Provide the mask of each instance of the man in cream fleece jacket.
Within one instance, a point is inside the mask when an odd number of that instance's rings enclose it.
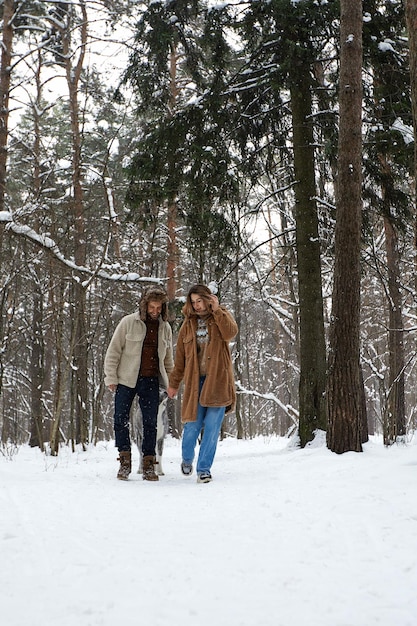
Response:
[[[143,480],[158,481],[158,476],[155,471],[155,452],[157,429],[157,416],[159,401],[159,387],[168,388],[168,376],[174,367],[173,358],[172,331],[167,319],[167,294],[161,287],[152,286],[145,291],[141,299],[138,312],[123,317],[116,328],[107,350],[104,363],[105,383],[111,391],[115,393],[114,423],[115,443],[119,451],[120,467],[116,478],[126,481],[131,471],[130,412],[135,396],[138,395],[143,421],[143,440],[142,444],[143,462]]]

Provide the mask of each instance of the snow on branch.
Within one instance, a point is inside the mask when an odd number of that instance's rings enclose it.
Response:
[[[46,235],[40,234],[28,226],[20,224],[14,221],[10,212],[4,211],[0,213],[0,223],[6,224],[5,229],[18,236],[22,236],[29,240],[36,245],[50,253],[61,263],[72,270],[91,279],[92,275],[102,279],[120,282],[156,282],[161,283],[160,279],[145,277],[140,277],[139,274],[133,272],[123,273],[111,273],[102,269],[94,270],[77,264],[63,255],[55,241]],[[84,284],[87,286],[90,281],[88,281]],[[78,280],[77,276],[74,280]]]
[[[276,395],[270,392],[266,393],[262,393],[244,388],[240,382],[241,381],[236,381],[236,385],[238,393],[242,394],[251,395],[266,400],[271,401],[278,405],[292,421],[296,425],[298,426],[299,413],[293,406],[282,403]]]

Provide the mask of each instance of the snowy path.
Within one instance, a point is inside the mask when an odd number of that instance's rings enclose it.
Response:
[[[230,440],[220,442],[211,484],[197,485],[194,475],[188,479],[179,474],[180,442],[167,440],[164,461],[165,476],[157,483],[145,483],[137,473],[126,483],[115,480],[117,453],[111,444],[102,444],[83,453],[63,450],[58,459],[41,455],[39,451],[23,448],[10,460],[0,457],[0,559],[1,619],[8,626],[152,626],[417,626],[417,444],[385,450],[380,443],[368,443],[363,454],[332,455],[323,445],[295,451],[282,439]]]

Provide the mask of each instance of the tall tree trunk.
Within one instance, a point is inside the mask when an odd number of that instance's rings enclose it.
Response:
[[[32,288],[33,300],[31,350],[30,363],[31,409],[30,438],[29,442],[30,446],[44,448],[43,407],[42,403],[44,379],[44,347],[43,324],[43,294],[41,278],[42,271],[36,263],[29,269],[32,277]],[[33,155],[33,187],[32,191],[35,205],[40,203],[41,189],[41,159],[40,148],[41,142],[40,115],[42,99],[41,74],[42,61],[41,52],[39,49],[37,65],[35,69],[36,93],[36,102],[33,108],[34,130]],[[39,232],[39,220],[35,212],[34,230]]]
[[[176,232],[177,228],[177,206],[175,201],[171,201],[168,206],[167,233],[167,291],[168,299],[170,304],[174,303],[177,292],[177,279],[178,257],[178,249]],[[173,308],[173,320],[175,317],[175,312]]]
[[[44,444],[43,413],[42,399],[44,378],[44,352],[43,329],[43,299],[38,278],[35,273],[34,279],[32,282],[34,288],[33,293],[32,330],[31,345],[30,366],[31,410],[31,417],[29,446],[43,448]]]
[[[405,0],[406,18],[406,25],[408,33],[409,49],[410,82],[411,84],[411,97],[414,137],[414,204],[415,236],[415,246],[417,249],[417,196],[416,192],[417,182],[417,0]],[[415,287],[417,290],[417,266],[415,269]]]
[[[417,97],[417,0],[405,0],[406,16],[406,24],[408,33],[409,49],[410,82],[411,84],[411,98],[414,134],[414,154],[415,182],[417,179]]]
[[[403,325],[401,295],[399,287],[400,283],[399,257],[396,231],[391,221],[385,216],[384,223],[388,272],[389,320],[389,389],[383,424],[384,443],[389,446],[396,441],[398,437],[404,436],[406,432],[405,413],[404,369],[405,365],[403,338]]]
[[[86,266],[86,238],[84,214],[85,209],[84,204],[82,184],[82,160],[81,156],[82,142],[78,96],[78,92],[86,49],[88,17],[84,0],[80,0],[79,5],[81,12],[80,34],[81,40],[77,62],[73,66],[71,50],[71,31],[73,26],[69,19],[67,27],[63,32],[63,57],[65,65],[67,84],[68,88],[72,138],[72,169],[74,232],[74,259],[77,266]],[[73,297],[73,320],[74,346],[73,379],[75,386],[73,395],[75,412],[75,441],[85,446],[88,442],[89,429],[88,418],[88,345],[86,327],[86,292],[81,278],[74,284]]]
[[[15,4],[14,0],[4,0],[3,11],[3,34],[1,47],[0,86],[0,211],[5,211],[5,200],[6,182],[7,160],[8,126],[9,118],[9,105],[12,58],[13,30],[13,26],[12,19],[14,14]]]
[[[381,182],[381,192],[383,207],[383,223],[384,227],[388,277],[387,292],[387,299],[389,315],[388,330],[389,363],[388,374],[388,393],[386,397],[382,414],[384,443],[389,446],[405,433],[405,400],[404,379],[405,361],[403,339],[403,326],[400,266],[400,255],[398,247],[397,223],[395,201],[395,186],[400,183],[395,180],[390,161],[390,146],[383,143],[380,147],[378,156]],[[373,89],[375,101],[375,113],[379,121],[384,125],[384,102],[387,94],[397,86],[392,83],[397,67],[397,61],[393,59],[391,64],[384,63],[382,67],[375,63]]]
[[[272,295],[278,299],[279,289],[277,269],[278,264],[275,257],[274,248],[275,241],[273,237],[274,235],[274,229],[272,226],[272,217],[270,204],[267,208],[268,226],[268,231],[269,243],[268,241],[270,269],[269,271],[272,288]],[[292,404],[290,395],[284,396],[286,390],[288,390],[286,383],[287,378],[285,369],[288,362],[285,358],[275,360],[273,366],[275,370],[273,374],[275,380],[284,383],[286,389],[280,388],[280,394],[281,398],[286,405]],[[281,324],[278,315],[274,315],[274,344],[273,348],[275,355],[285,354],[286,350],[287,338],[282,330]],[[273,430],[280,435],[287,432],[286,424],[283,426],[282,422],[288,417],[282,411],[278,411],[276,417],[276,425]],[[280,231],[284,230],[282,223]],[[282,268],[279,269],[282,273]],[[240,297],[238,301],[240,304]]]
[[[49,372],[53,367],[54,373],[51,422],[50,433],[50,444],[51,454],[54,456],[58,455],[61,435],[61,422],[66,402],[65,394],[70,380],[71,358],[73,351],[72,343],[67,349],[64,347],[65,337],[65,325],[64,320],[65,314],[65,304],[67,300],[65,293],[64,284],[65,279],[61,273],[63,268],[59,267],[54,270],[52,265],[49,275],[54,277],[54,281],[49,284],[48,302],[50,307],[49,312],[51,318],[49,344],[53,346],[53,353],[49,357]]]
[[[299,291],[300,345],[299,418],[299,433],[301,446],[312,440],[316,429],[326,430],[325,390],[326,378],[326,354],[324,328],[319,234],[316,200],[314,146],[312,119],[311,81],[309,65],[302,60],[297,63],[293,60],[293,74],[290,88],[293,132],[294,167],[296,184],[295,191],[296,241]]]
[[[235,300],[234,307],[235,319],[239,329],[240,329],[242,320],[241,307],[241,300],[239,276],[238,268],[236,266],[235,275]],[[237,394],[235,411],[236,421],[237,439],[244,439],[244,430],[242,418],[242,399],[240,394]],[[241,381],[243,368],[241,338],[240,332],[239,331],[235,339],[236,345],[236,354],[235,369],[238,381]],[[236,252],[237,259],[239,256],[239,247]]]
[[[167,224],[167,293],[170,304],[174,303],[177,293],[178,250],[177,239],[177,203],[175,198],[168,201]],[[170,91],[171,95],[170,110],[170,116],[176,109],[179,92],[177,81],[177,67],[178,57],[175,45],[172,43],[170,57]],[[172,306],[172,322],[175,318],[175,310]]]
[[[341,47],[339,105],[340,115],[336,196],[335,258],[328,380],[328,422],[327,441],[328,446],[333,452],[362,451],[361,437],[362,411],[360,363],[360,267],[362,159],[362,0],[341,0],[340,49]]]
[[[13,38],[14,33],[12,19],[14,12],[14,0],[4,0],[3,5],[3,28],[1,44],[0,67],[0,212],[6,210],[5,200],[6,188],[7,162],[8,127],[9,119],[9,105],[11,74],[11,66]],[[2,285],[0,304],[0,318],[1,322],[0,337],[0,395],[3,390],[4,358],[5,348],[9,335],[7,329],[8,324],[7,319],[7,289],[3,289],[4,285]],[[3,276],[3,258],[4,254],[3,245],[4,223],[0,223],[0,276]],[[7,439],[6,419],[3,420],[2,437],[3,441]]]

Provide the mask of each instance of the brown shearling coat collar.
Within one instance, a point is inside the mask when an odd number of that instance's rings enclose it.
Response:
[[[232,360],[229,345],[229,341],[238,333],[238,327],[233,317],[228,310],[220,306],[208,319],[207,323],[209,335],[209,340],[206,351],[207,375],[201,393],[200,400],[201,406],[214,407],[225,406],[228,413],[235,409],[236,395]],[[184,384],[184,391],[182,399],[181,418],[183,422],[195,421],[196,419],[199,396],[199,383],[200,379],[198,365],[196,333],[197,325],[196,315],[185,319],[182,325],[178,336],[174,369],[170,376],[170,386],[177,390],[183,380]]]

